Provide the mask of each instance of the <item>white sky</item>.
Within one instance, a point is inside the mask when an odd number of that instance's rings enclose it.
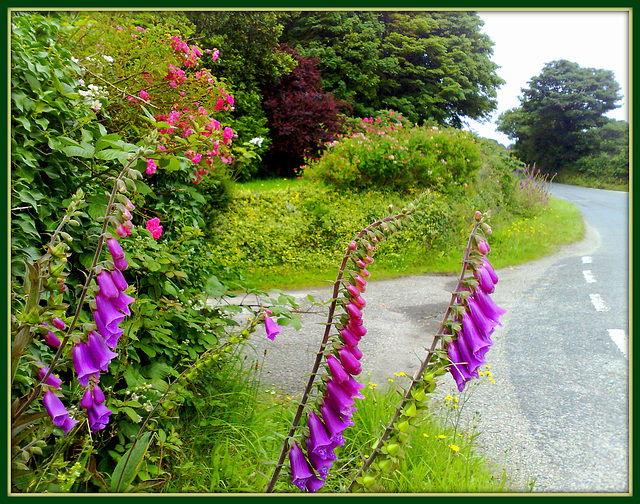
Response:
[[[494,122],[501,112],[520,105],[521,88],[528,88],[528,81],[539,75],[546,63],[556,60],[564,59],[578,64],[583,67],[611,70],[620,86],[623,99],[618,103],[622,106],[606,115],[611,118],[628,121],[629,81],[629,11],[541,11],[477,11],[485,23],[482,29],[494,42],[492,61],[501,67],[496,72],[506,82],[498,91],[498,108],[491,118]],[[475,121],[468,121],[470,129],[477,132],[480,136],[497,140],[506,146],[513,142],[504,135],[495,131],[495,125],[491,122],[481,124]]]

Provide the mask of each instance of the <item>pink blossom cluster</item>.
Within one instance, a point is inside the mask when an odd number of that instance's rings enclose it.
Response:
[[[190,46],[185,42],[181,40],[179,36],[175,36],[171,38],[172,48],[177,52],[178,52],[183,61],[183,65],[190,67],[196,66],[198,63],[200,58],[203,54],[202,52],[196,45]]]

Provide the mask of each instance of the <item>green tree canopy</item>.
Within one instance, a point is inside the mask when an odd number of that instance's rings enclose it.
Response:
[[[540,75],[529,81],[529,88],[522,89],[521,106],[505,112],[498,119],[498,130],[516,140],[516,148],[518,156],[527,163],[536,163],[541,170],[548,172],[556,171],[574,162],[590,150],[589,130],[603,126],[610,120],[604,115],[619,106],[615,103],[621,99],[619,86],[612,71],[592,68],[582,68],[578,64],[563,60],[558,60],[546,64]]]
[[[413,122],[433,121],[460,127],[465,118],[483,120],[496,108],[496,90],[503,82],[496,74],[497,65],[490,61],[493,44],[489,37],[480,31],[483,23],[476,13],[462,12],[368,12],[302,12],[292,16],[285,23],[281,40],[295,47],[303,56],[316,58],[323,75],[323,86],[337,97],[351,101],[355,115],[370,115],[376,110],[387,108],[397,110]]]

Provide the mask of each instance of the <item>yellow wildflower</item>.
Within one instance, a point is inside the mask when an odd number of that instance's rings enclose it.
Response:
[[[456,445],[448,445],[454,452],[458,452],[459,451],[459,447]]]

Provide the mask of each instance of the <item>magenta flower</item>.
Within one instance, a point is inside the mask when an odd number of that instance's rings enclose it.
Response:
[[[347,427],[354,425],[349,416],[347,416],[343,419],[328,403],[324,402],[320,407],[320,411],[325,425],[330,437],[332,443],[336,445],[342,445],[346,442],[342,434]]]
[[[114,284],[119,291],[124,291],[129,287],[121,271],[117,269],[115,269],[110,272],[111,279]]]
[[[308,424],[310,432],[309,440],[311,441],[309,453],[313,453],[322,458],[327,458],[330,447],[332,443],[324,425],[314,411],[309,411]]]
[[[87,410],[87,415],[89,420],[90,428],[94,433],[101,429],[105,428],[109,420],[109,416],[113,413],[102,403],[97,403],[93,402],[95,403]]]
[[[282,328],[273,321],[269,315],[265,315],[265,327],[267,334],[268,339],[273,341],[280,332]]]
[[[347,350],[359,361],[362,357],[363,355],[361,350],[356,346],[352,347],[343,347]]]
[[[312,444],[311,439],[307,438],[307,444],[309,456],[309,462],[320,478],[325,479],[328,475],[328,470],[332,467],[333,463],[337,458],[331,449],[329,452],[329,457],[323,458],[319,456],[312,452]]]
[[[159,218],[156,217],[147,221],[146,225],[146,229],[151,233],[153,238],[156,240],[161,236],[163,228],[160,224]]]
[[[457,343],[456,341],[451,341],[448,346],[448,356],[451,362],[449,369],[455,381],[460,392],[464,390],[465,385],[473,376],[468,370],[459,354]]]
[[[349,328],[344,328],[340,330],[340,333],[345,344],[352,347],[357,345],[360,338],[356,336],[355,335],[355,334],[351,332]]]
[[[490,335],[493,331],[497,323],[493,320],[485,316],[481,309],[475,300],[471,296],[467,300],[468,312],[480,334],[486,335]]]
[[[143,90],[140,91],[140,96],[143,100],[147,100],[149,97],[149,95],[147,91],[143,89]]]
[[[339,351],[339,359],[345,371],[352,375],[357,375],[361,373],[362,369],[360,363],[356,358],[352,352],[347,349],[356,347],[342,347]]]
[[[338,383],[342,383],[347,381],[351,377],[344,369],[336,357],[330,354],[327,358],[327,361],[331,375],[332,375],[334,380]]]
[[[233,130],[229,127],[225,127],[223,130],[223,142],[227,145],[229,144],[234,136],[234,134]]]
[[[364,385],[359,382],[350,375],[347,381],[340,383],[341,386],[349,396],[353,398],[364,399],[364,397],[360,391],[364,388]]]
[[[355,337],[359,340],[366,334],[367,330],[364,326],[362,319],[351,319],[348,324],[347,327]],[[356,345],[351,345],[354,346]]]
[[[113,298],[119,295],[119,291],[112,280],[111,276],[107,270],[102,270],[97,276],[97,282],[100,288],[100,292],[107,298]]]
[[[44,383],[55,388],[59,390],[62,382],[62,380],[53,374],[50,374],[47,379]],[[49,367],[41,367],[38,372],[38,379],[41,381],[49,370]]]
[[[486,316],[498,324],[499,317],[507,312],[502,308],[498,307],[488,294],[484,292],[481,288],[477,288],[474,292],[473,296],[476,301],[478,305]]]
[[[354,400],[345,390],[332,380],[329,380],[326,385],[327,387],[327,400],[332,407],[342,416],[351,416],[352,412],[352,405],[354,404]]]
[[[128,316],[131,314],[130,310],[128,306],[136,300],[122,291],[119,291],[118,295],[110,300],[113,305],[120,311]]]
[[[43,336],[43,338],[47,344],[54,347],[58,347],[62,344],[61,343],[60,339],[50,330],[48,330]],[[49,323],[43,322],[43,326],[49,327]]]
[[[488,259],[489,258],[483,257],[482,259],[483,265],[487,271],[491,279],[494,284],[497,284],[499,279],[493,267]]]
[[[91,331],[88,337],[87,346],[88,352],[93,363],[102,371],[108,371],[108,367],[112,359],[118,356],[118,354],[111,351],[108,347],[105,341],[99,334],[94,331]]]
[[[86,343],[79,343],[74,346],[72,353],[75,372],[76,372],[78,381],[83,387],[87,387],[90,379],[93,378],[97,381],[99,380],[100,369],[93,361]]]
[[[466,367],[470,374],[476,375],[476,371],[478,367],[485,363],[484,354],[488,349],[489,345],[478,339],[467,341],[467,337],[463,331],[459,331],[456,343],[458,354],[462,361],[466,363]]]
[[[118,324],[124,320],[125,315],[119,311],[113,303],[99,292],[95,298],[97,310],[101,320],[104,325],[109,332],[114,332],[118,330]]]
[[[53,326],[60,330],[64,330],[66,327],[65,323],[59,318],[57,317],[55,317],[52,321]]]
[[[154,159],[148,157],[147,162],[146,172],[148,175],[152,175],[158,167]]]
[[[295,485],[303,491],[306,489],[307,481],[313,476],[313,472],[302,451],[296,443],[293,443],[290,450],[289,455],[291,470],[293,478],[293,484]]]
[[[480,288],[485,292],[489,294],[495,291],[495,285],[491,278],[487,269],[483,266],[479,266],[477,270],[474,273],[475,277],[478,279]]]
[[[102,336],[109,347],[113,349],[117,346],[117,342],[120,336],[122,336],[125,330],[117,327],[113,330],[109,330],[105,325],[98,311],[96,309],[93,313],[95,323],[98,331]]]
[[[62,402],[55,394],[52,390],[48,389],[44,394],[43,401],[47,412],[51,417],[54,424],[55,425],[64,429],[66,434],[78,421],[73,420],[70,421],[69,414]]]

